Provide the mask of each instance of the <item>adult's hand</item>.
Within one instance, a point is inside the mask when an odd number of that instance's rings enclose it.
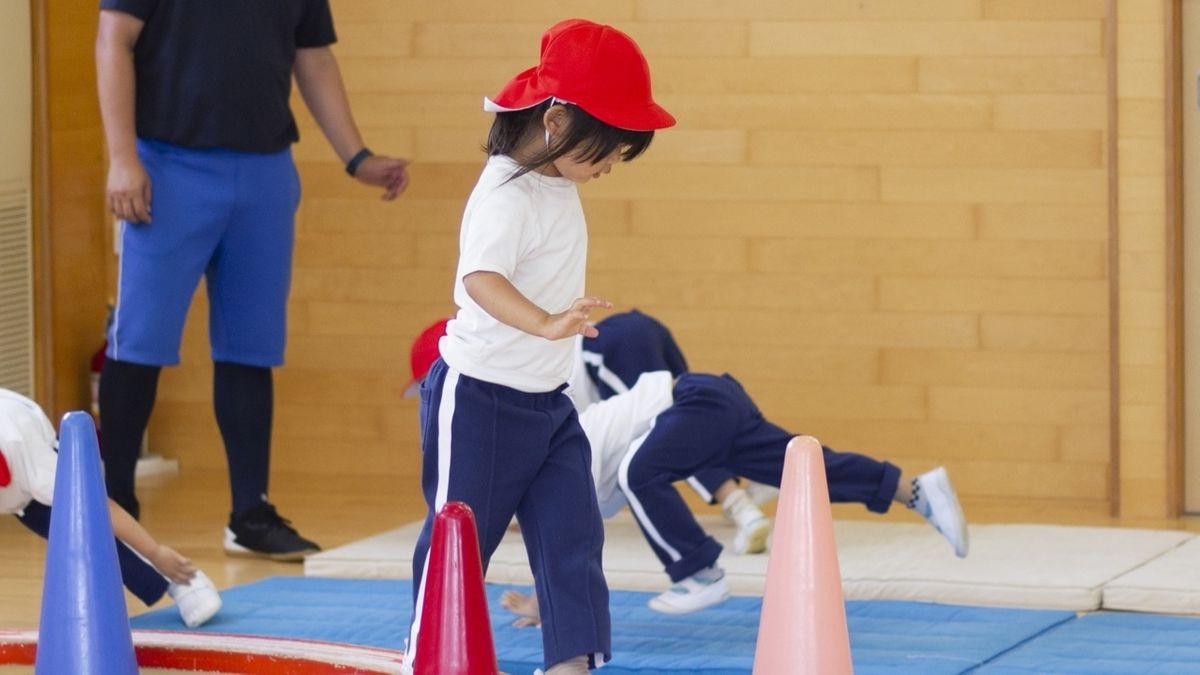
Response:
[[[114,159],[110,163],[106,188],[107,199],[109,208],[116,217],[129,222],[149,223],[151,219],[151,181],[140,161],[136,157],[127,159]]]
[[[376,155],[365,158],[355,170],[354,178],[365,184],[385,188],[382,200],[391,201],[404,192],[409,182],[409,177],[407,169],[409,163],[407,159]]]

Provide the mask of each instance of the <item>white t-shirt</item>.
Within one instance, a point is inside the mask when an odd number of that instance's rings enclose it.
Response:
[[[630,390],[579,409],[577,405],[581,425],[591,444],[592,456],[592,471],[601,513],[604,518],[612,517],[624,504],[625,498],[618,485],[618,475],[620,464],[634,441],[650,430],[656,417],[673,405],[673,377],[667,370],[642,374]]]
[[[52,504],[57,461],[55,429],[38,405],[30,399],[9,390],[0,388],[0,448],[11,474],[11,482],[0,489],[0,513],[21,513],[33,499],[47,505]]]
[[[575,184],[568,179],[531,172],[511,181],[507,180],[519,166],[509,157],[499,155],[490,157],[466,205],[460,233],[460,254],[454,286],[454,298],[459,310],[439,343],[440,353],[450,367],[471,377],[528,392],[547,392],[565,383],[571,374],[574,342],[569,339],[549,341],[499,322],[479,306],[467,293],[462,279],[472,272],[487,271],[501,274],[524,296],[550,314],[567,310],[573,301],[584,295],[587,249],[586,223]]]

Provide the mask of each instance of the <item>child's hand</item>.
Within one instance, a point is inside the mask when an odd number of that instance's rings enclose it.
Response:
[[[178,584],[188,584],[198,570],[191,561],[166,545],[159,545],[152,556],[150,561],[157,570],[171,581]]]
[[[587,297],[575,300],[569,309],[561,313],[550,315],[543,321],[540,334],[544,339],[555,340],[580,335],[593,338],[599,334],[596,328],[588,322],[590,311],[596,307],[611,308],[612,304],[606,300],[594,297]]]

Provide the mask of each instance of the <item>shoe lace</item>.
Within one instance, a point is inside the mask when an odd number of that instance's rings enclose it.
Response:
[[[283,529],[293,534],[298,534],[297,530],[291,527],[291,521],[279,515],[274,505],[268,502],[265,502],[257,508],[263,519],[272,529]]]

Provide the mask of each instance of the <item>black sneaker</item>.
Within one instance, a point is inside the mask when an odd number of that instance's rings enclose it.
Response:
[[[300,536],[296,530],[290,526],[290,522],[279,515],[273,505],[265,501],[231,520],[225,531],[224,546],[227,555],[255,557],[264,557],[280,561],[302,561],[305,555],[320,551],[320,546]]]

